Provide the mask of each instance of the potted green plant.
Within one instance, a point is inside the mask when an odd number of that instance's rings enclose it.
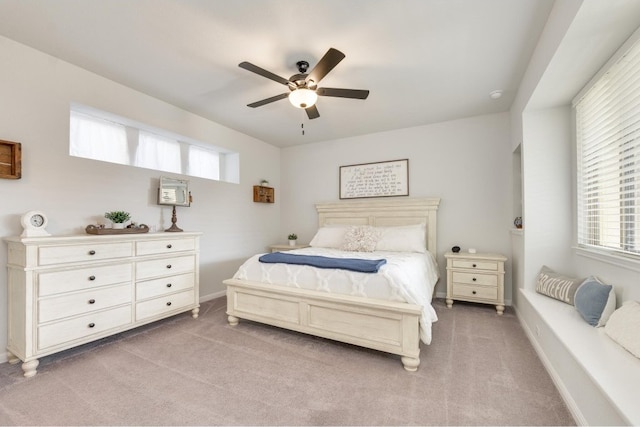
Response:
[[[288,239],[289,243],[290,246],[294,246],[296,245],[297,237],[298,239],[297,234],[293,233],[292,233],[288,235]]]
[[[114,229],[123,229],[125,222],[129,220],[131,217],[129,213],[125,211],[113,211],[111,212],[106,212],[104,216],[112,222]]]

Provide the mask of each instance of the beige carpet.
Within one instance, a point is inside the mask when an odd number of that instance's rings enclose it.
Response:
[[[441,300],[434,303],[440,319],[434,326],[432,346],[422,346],[421,365],[416,373],[403,370],[399,357],[244,321],[234,328],[226,324],[225,298],[203,303],[197,321],[186,314],[72,350],[42,359],[37,376],[25,380],[19,365],[0,364],[0,424],[5,425],[575,425],[553,384],[523,332],[512,310],[508,308],[501,318],[491,306],[457,303],[448,310]]]

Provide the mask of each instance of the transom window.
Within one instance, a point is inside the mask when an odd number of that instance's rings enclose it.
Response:
[[[127,119],[86,107],[75,105],[70,110],[70,137],[69,152],[71,156],[79,157],[173,173],[181,174],[209,179],[238,183],[239,169],[239,157],[237,153],[137,123]]]

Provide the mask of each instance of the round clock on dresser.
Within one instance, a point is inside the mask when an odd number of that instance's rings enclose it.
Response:
[[[50,233],[46,232],[46,227],[48,223],[48,219],[46,215],[42,212],[38,211],[29,211],[23,215],[21,219],[21,223],[23,227],[23,232],[20,236],[25,237],[50,236]]]

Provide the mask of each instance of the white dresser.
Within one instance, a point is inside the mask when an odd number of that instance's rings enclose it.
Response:
[[[56,236],[27,238],[16,237],[4,239],[8,245],[8,350],[10,363],[17,363],[21,359],[25,377],[35,376],[39,358],[189,310],[196,319],[199,311],[199,232]]]

